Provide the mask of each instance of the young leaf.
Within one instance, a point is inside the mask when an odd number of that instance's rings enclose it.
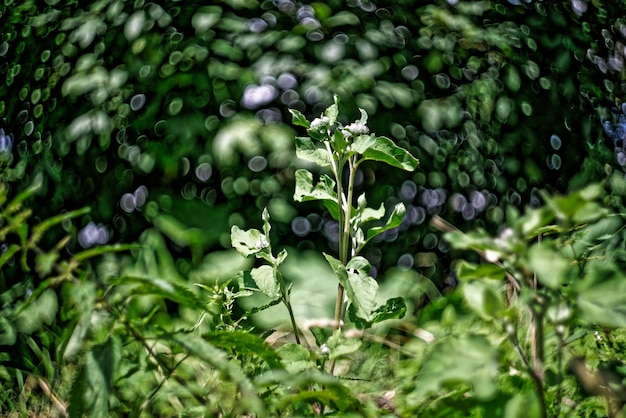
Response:
[[[297,126],[301,126],[307,128],[307,130],[310,126],[309,122],[303,114],[299,111],[295,109],[289,109],[289,111],[292,115],[292,123]]]
[[[382,233],[390,229],[400,226],[405,216],[406,211],[404,204],[401,202],[396,204],[390,216],[385,224],[381,226],[375,227],[370,228],[367,232],[367,237],[365,243],[369,242],[373,238]]]
[[[252,229],[245,231],[234,225],[231,229],[231,244],[239,253],[246,257],[251,255],[255,255],[269,246],[265,235],[256,229]]]
[[[328,339],[327,344],[330,350],[329,357],[331,359],[336,359],[358,351],[362,344],[361,339],[351,338],[346,338],[344,334],[339,330],[338,330]]]
[[[327,150],[324,148],[317,147],[315,143],[308,137],[296,137],[295,141],[296,151],[296,156],[304,160],[315,163],[321,167],[325,167],[330,166],[330,158]]]
[[[362,154],[362,160],[371,160],[383,162],[394,167],[408,171],[412,171],[416,169],[419,163],[420,162],[406,150],[398,146],[388,138],[384,137],[377,137],[375,143],[366,149]]]
[[[315,368],[315,363],[311,358],[311,352],[301,345],[299,344],[289,343],[280,347],[277,351],[286,370],[293,374],[301,373],[306,370],[310,370]]]
[[[334,125],[336,122],[338,117],[339,111],[338,104],[339,106],[339,97],[336,95],[334,95],[334,104],[333,104],[327,108],[324,112],[324,116],[328,117],[330,126]]]
[[[377,140],[376,135],[360,135],[355,138],[350,147],[350,150],[357,153],[362,155],[366,153],[370,148],[376,144]]]
[[[350,271],[338,260],[324,252],[324,256],[329,263],[340,283],[346,291],[349,301],[354,307],[356,316],[366,321],[371,321],[372,315],[376,308],[376,298],[378,290],[378,283],[365,272],[369,272],[369,263],[362,257],[356,257],[350,261],[349,265]]]
[[[280,287],[273,268],[268,265],[263,265],[250,271],[251,276],[257,286],[263,293],[272,298],[277,296],[279,292]]]
[[[335,189],[335,182],[329,177],[325,175],[320,176],[320,180],[314,188],[313,186],[313,175],[305,169],[298,169],[295,173],[295,186],[294,199],[299,202],[317,200],[321,200],[329,211],[331,215],[334,219],[338,219],[339,215],[339,205],[337,195]]]
[[[349,318],[353,321],[357,328],[362,329],[370,328],[374,324],[390,319],[398,319],[403,318],[406,313],[406,306],[403,298],[398,297],[389,299],[388,299],[385,304],[379,307],[375,310],[373,312],[371,321],[365,321],[359,318],[356,314],[354,307],[351,305],[348,309]]]

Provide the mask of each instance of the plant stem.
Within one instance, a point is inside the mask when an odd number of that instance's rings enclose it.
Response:
[[[274,266],[275,271],[275,275],[278,279],[281,290],[282,298],[283,302],[287,309],[289,314],[293,330],[295,335],[296,343],[300,345],[301,343],[299,333],[299,329],[296,323],[295,318],[292,307],[290,302],[288,290],[287,289],[283,278],[281,274],[278,270],[276,266]]]

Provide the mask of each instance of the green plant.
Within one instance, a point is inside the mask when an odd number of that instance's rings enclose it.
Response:
[[[417,382],[407,392],[405,407],[412,412],[435,414],[445,410],[448,416],[458,416],[462,410],[493,416],[622,416],[626,390],[626,358],[623,353],[626,321],[623,308],[626,298],[623,261],[624,215],[613,212],[599,201],[603,192],[603,185],[595,184],[565,196],[542,195],[546,205],[536,209],[529,209],[521,216],[511,209],[509,225],[495,237],[479,229],[464,234],[439,217],[434,218],[433,225],[444,232],[448,242],[457,250],[472,250],[481,256],[482,262],[469,261],[470,256],[458,261],[455,269],[460,285],[455,295],[461,297],[461,301],[450,298],[441,313],[440,324],[429,329],[436,340],[419,361]]]
[[[379,208],[368,208],[365,194],[354,197],[355,177],[360,166],[367,161],[378,161],[403,170],[413,171],[419,163],[409,152],[395,144],[388,138],[370,134],[367,124],[368,116],[366,110],[360,109],[361,116],[359,120],[345,126],[339,122],[339,99],[335,95],[334,103],[326,109],[321,117],[309,122],[299,111],[291,109],[294,124],[305,128],[309,137],[296,137],[296,153],[299,158],[329,169],[332,177],[325,173],[321,174],[318,181],[314,184],[313,173],[306,169],[298,169],[295,173],[296,188],[293,199],[300,202],[316,200],[322,201],[329,213],[339,224],[338,259],[328,254],[324,255],[339,280],[335,312],[335,327],[340,328],[345,316],[347,307],[351,319],[360,327],[369,326],[378,321],[399,315],[403,312],[403,302],[398,299],[390,300],[382,307],[376,305],[377,282],[369,275],[371,264],[359,254],[366,244],[383,232],[399,226],[405,215],[404,203],[398,203],[388,212],[382,203]]]

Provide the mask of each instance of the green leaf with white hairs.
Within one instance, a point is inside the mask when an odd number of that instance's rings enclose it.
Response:
[[[406,305],[404,299],[400,297],[396,297],[387,300],[385,304],[379,307],[373,311],[371,321],[364,321],[358,317],[352,305],[348,310],[348,314],[350,318],[354,323],[357,328],[362,329],[368,328],[377,323],[390,319],[400,319],[404,317],[406,313]]]
[[[339,98],[336,94],[334,97],[334,104],[330,105],[324,112],[324,116],[328,117],[329,119],[329,123],[331,126],[335,124],[337,120],[339,114],[339,110],[338,106],[339,102]]]
[[[345,266],[338,260],[324,252],[324,255],[339,281],[346,291],[349,301],[353,307],[356,316],[361,319],[368,322],[372,320],[374,311],[377,309],[376,298],[378,291],[378,284],[369,274],[371,266],[365,258],[356,256]]]
[[[251,255],[255,255],[269,247],[269,243],[265,235],[258,230],[252,229],[245,231],[234,225],[231,229],[231,245],[241,254],[246,257]]]
[[[419,161],[403,148],[397,146],[393,141],[386,137],[380,136],[382,137],[377,137],[375,143],[366,149],[362,154],[362,160],[370,160],[382,162],[394,167],[408,171],[412,171],[416,169],[419,163]]]
[[[297,126],[301,126],[306,128],[310,128],[310,123],[303,114],[299,111],[295,109],[289,109],[290,114],[291,112],[292,118],[292,123]]]
[[[257,268],[253,268],[250,272],[251,277],[261,292],[268,296],[273,298],[279,295],[280,287],[279,283],[276,277],[275,271],[270,265],[264,265]]]
[[[365,135],[357,135],[350,146],[350,150],[359,154],[363,155],[375,145],[377,141],[377,137],[374,135],[369,134]]]
[[[294,199],[299,202],[317,200],[321,200],[334,219],[338,219],[339,215],[339,207],[337,194],[335,188],[336,184],[331,178],[326,175],[320,176],[320,181],[313,187],[313,175],[309,171],[302,169],[298,169],[295,173],[295,188]]]
[[[362,343],[360,339],[352,338],[347,338],[344,333],[337,329],[327,341],[327,345],[330,350],[329,355],[329,359],[335,359],[347,356],[356,352],[361,348]]]
[[[295,141],[296,149],[296,156],[304,160],[315,163],[321,167],[325,167],[330,166],[330,157],[328,151],[324,148],[318,147],[309,137],[296,137]]]
[[[359,107],[360,114],[361,112],[361,117],[359,121],[361,123],[364,125],[366,125],[368,120],[368,115],[366,111],[364,109],[360,108]]]

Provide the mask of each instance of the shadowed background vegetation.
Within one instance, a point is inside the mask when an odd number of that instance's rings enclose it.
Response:
[[[428,221],[437,214],[465,231],[481,228],[494,235],[526,208],[542,206],[541,189],[552,195],[578,190],[594,182],[606,181],[604,204],[619,211],[626,188],[624,177],[624,62],[626,30],[623,1],[399,1],[391,3],[364,0],[317,2],[232,0],[217,2],[92,1],[87,5],[62,1],[5,1],[0,10],[0,172],[3,213],[0,306],[3,400],[8,410],[47,410],[51,398],[43,385],[53,386],[78,414],[172,414],[197,408],[198,414],[262,409],[263,396],[251,395],[246,378],[265,362],[278,362],[276,354],[240,353],[242,342],[221,333],[216,345],[239,360],[254,356],[243,371],[208,354],[200,341],[182,343],[179,336],[163,340],[165,334],[201,326],[205,332],[250,331],[255,336],[285,324],[286,314],[276,307],[250,313],[269,300],[237,293],[230,280],[253,263],[231,248],[231,226],[260,228],[263,208],[271,214],[273,246],[291,249],[283,274],[293,285],[293,306],[301,320],[332,317],[335,278],[320,253],[337,251],[338,224],[317,202],[293,203],[294,171],[309,165],[295,157],[294,137],[304,133],[291,123],[290,108],[312,119],[340,96],[342,124],[359,118],[359,107],[367,111],[371,131],[390,138],[420,160],[419,169],[410,173],[379,165],[363,165],[356,177],[357,194],[366,190],[372,207],[403,202],[408,210],[401,226],[386,232],[364,251],[385,296],[405,296],[410,316],[457,285],[451,263],[458,255]],[[203,377],[181,389],[195,366]],[[173,393],[182,400],[174,403],[156,393]],[[216,383],[225,374],[233,381],[229,387]],[[372,375],[392,373],[368,364]],[[28,375],[43,377],[34,391]],[[243,393],[248,401],[238,406],[235,393]],[[260,338],[245,343],[265,350]],[[176,354],[161,361],[159,351]],[[206,394],[208,378],[215,393]],[[107,373],[105,364],[120,365]],[[395,331],[402,342],[406,331]],[[194,357],[189,365],[180,358]]]

